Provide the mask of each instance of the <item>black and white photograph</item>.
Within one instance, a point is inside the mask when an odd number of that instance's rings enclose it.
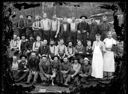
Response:
[[[127,63],[126,59],[128,58],[126,49],[127,45],[126,36],[127,33],[126,28],[126,2],[121,1],[111,2],[76,2],[56,1],[50,2],[42,1],[38,2],[33,2],[20,2],[22,1],[3,2],[2,9],[2,17],[1,21],[2,25],[1,42],[1,53],[2,59],[1,68],[1,94],[127,94],[127,74],[126,69]]]

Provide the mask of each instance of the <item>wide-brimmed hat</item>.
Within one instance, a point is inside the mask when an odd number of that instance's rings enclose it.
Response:
[[[86,57],[83,59],[88,61],[90,60]]]
[[[20,54],[20,59],[23,57],[27,58],[27,56],[22,54],[21,56]]]
[[[84,18],[87,19],[87,16],[85,16],[84,15],[80,17],[81,20],[84,16]]]

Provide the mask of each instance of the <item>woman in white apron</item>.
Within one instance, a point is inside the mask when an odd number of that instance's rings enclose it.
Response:
[[[115,66],[114,53],[111,49],[112,49],[113,45],[116,45],[116,40],[112,38],[112,32],[108,32],[108,36],[107,34],[108,37],[104,39],[105,49],[106,50],[104,54],[104,69],[103,67],[104,73],[104,77],[106,78],[110,78],[110,79],[114,77],[112,76],[113,72],[115,72]]]
[[[100,41],[101,36],[98,34],[96,34],[96,41],[93,42],[93,47],[92,48],[93,52],[92,63],[92,71],[91,76],[97,78],[103,78],[103,57],[102,52],[104,49],[104,45],[102,41]]]

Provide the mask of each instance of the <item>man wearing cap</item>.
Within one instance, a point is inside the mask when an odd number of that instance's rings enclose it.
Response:
[[[26,25],[26,36],[28,39],[30,35],[33,35],[32,28],[32,16],[30,15],[27,16]]]
[[[91,74],[91,67],[89,63],[89,59],[85,57],[84,60],[85,61],[81,64],[81,68],[79,74],[79,78],[81,83],[87,83],[87,79]]]
[[[40,18],[37,14],[35,17],[35,21],[32,26],[32,28],[34,32],[34,36],[35,38],[38,34],[41,38],[42,36],[41,27]]]
[[[16,78],[17,76],[16,81],[17,82],[21,81],[26,78],[28,74],[28,70],[27,65],[28,64],[27,57],[25,55],[21,55],[20,58],[20,60],[18,62],[18,72]]]
[[[103,16],[102,19],[102,21],[100,25],[99,26],[99,31],[101,35],[101,40],[103,41],[106,37],[107,33],[110,29],[110,26],[108,22],[107,21],[107,16]]]
[[[19,33],[20,38],[22,34],[25,34],[25,20],[22,14],[21,16],[20,14],[19,19],[19,20],[17,24],[18,29]]]
[[[53,20],[51,20],[51,25],[50,38],[54,40],[55,41],[59,33],[60,27],[60,23],[57,19],[56,15],[53,15]]]
[[[87,22],[86,21],[87,17],[86,16],[82,16],[80,17],[82,21],[79,23],[77,28],[78,30],[78,36],[77,36],[79,40],[81,40],[84,46],[86,46],[86,43],[87,37],[89,34],[89,26]]]
[[[50,39],[50,34],[51,24],[50,19],[47,18],[47,14],[45,12],[43,15],[43,19],[41,21],[41,27],[43,30],[43,37],[42,35],[43,39],[47,39],[48,43]]]

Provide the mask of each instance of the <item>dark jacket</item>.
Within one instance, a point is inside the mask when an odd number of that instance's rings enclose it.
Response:
[[[49,55],[50,49],[49,51],[49,46],[40,46],[39,49],[38,53],[42,55],[45,54],[45,55]]]

